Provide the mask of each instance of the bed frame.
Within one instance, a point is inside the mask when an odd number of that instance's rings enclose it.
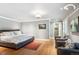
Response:
[[[21,31],[19,29],[15,29],[13,30],[0,30],[0,33],[5,32],[17,31]]]
[[[34,40],[34,37],[29,38],[28,40],[21,42],[17,44],[12,43],[0,42],[0,46],[5,47],[11,48],[14,49],[18,49],[22,47],[23,47],[28,44]],[[14,30],[0,30],[0,33],[5,32],[17,31],[21,31],[18,29]]]

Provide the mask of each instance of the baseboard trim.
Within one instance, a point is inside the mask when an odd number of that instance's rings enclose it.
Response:
[[[34,39],[37,40],[49,41],[51,39]]]

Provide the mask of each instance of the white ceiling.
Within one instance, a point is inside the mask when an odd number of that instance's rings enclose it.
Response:
[[[72,12],[75,11],[71,8],[70,7],[68,11],[66,10],[60,10],[60,8],[62,8],[69,3],[0,3],[0,16],[2,16],[10,18],[15,19],[19,21],[23,21],[34,20],[39,20],[37,19],[36,19],[34,14],[33,13],[34,11],[39,10],[43,11],[45,13],[42,17],[41,19],[49,19],[62,20],[63,19]],[[78,6],[79,5],[75,3],[74,6],[75,4],[77,8]]]

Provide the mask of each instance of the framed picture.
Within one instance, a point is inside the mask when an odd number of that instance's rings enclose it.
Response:
[[[46,29],[46,24],[39,24],[39,29]]]

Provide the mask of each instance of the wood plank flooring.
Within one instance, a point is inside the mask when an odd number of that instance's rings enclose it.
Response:
[[[36,40],[42,43],[38,49],[36,50],[32,50],[24,48],[23,48],[16,50],[8,48],[2,47],[0,47],[0,55],[56,55],[57,53],[56,54],[55,44],[53,39],[50,39],[46,40]]]

